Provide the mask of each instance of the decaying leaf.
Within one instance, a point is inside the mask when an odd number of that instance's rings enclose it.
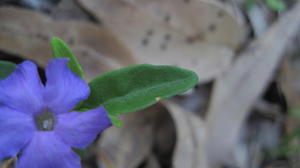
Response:
[[[201,1],[167,0],[162,1],[156,0],[78,0],[83,6],[115,33],[125,42],[139,63],[143,63],[175,65],[191,69],[197,72],[201,79],[200,82],[213,78],[229,66],[233,55],[233,48],[238,47],[242,40],[244,35],[243,29],[235,18],[224,9],[212,3]]]
[[[185,110],[176,104],[169,101],[165,101],[164,104],[166,106],[174,120],[177,134],[177,141],[173,158],[173,168],[206,168],[206,159],[204,151],[205,129],[204,121],[201,120],[199,116],[197,116],[193,113]]]
[[[125,124],[120,128],[114,127],[110,128],[103,133],[102,138],[98,145],[99,149],[99,157],[102,160],[99,160],[99,164],[106,168],[136,168],[140,164],[150,155],[152,148],[154,139],[156,122],[157,122],[163,113],[160,106],[155,105],[148,109],[134,113],[130,113],[125,116],[122,120]]]
[[[300,57],[300,51],[298,51],[299,53],[293,53],[293,55],[288,55],[284,60],[280,70],[281,70],[279,81],[284,94],[287,100],[288,106],[288,108],[299,108],[300,96],[300,80],[299,76],[300,68],[299,70]]]
[[[6,160],[1,163],[0,164],[0,168],[8,168],[13,164],[14,160],[14,158],[12,158],[7,160]]]
[[[146,160],[146,164],[147,164],[145,168],[161,168],[160,164],[159,164],[157,159],[154,155],[150,155],[147,161]]]
[[[110,71],[110,70],[133,64],[134,60],[127,49],[109,30],[98,25],[94,24],[79,22],[61,22],[55,21],[48,17],[40,13],[27,10],[9,7],[0,7],[0,49],[6,52],[22,56],[28,59],[32,59],[42,66],[46,66],[46,63],[50,60],[52,56],[49,42],[51,37],[58,36],[67,42],[73,50],[79,61],[85,70],[87,78],[90,79],[103,72]]]
[[[287,101],[287,106],[289,113],[286,119],[285,128],[286,136],[289,136],[295,134],[295,131],[299,129],[300,123],[299,117],[300,101],[300,80],[299,76],[300,68],[300,59],[299,40],[295,39],[293,44],[289,46],[289,49],[285,57],[281,66],[279,78],[279,82],[284,95]],[[299,152],[295,152],[289,151],[289,156],[288,156],[291,168],[298,168],[300,165],[300,156]],[[300,144],[299,136],[295,136],[287,145],[291,146],[296,146]],[[300,38],[300,34],[298,34],[297,37]]]
[[[275,24],[264,34],[251,43],[247,49],[243,52],[241,54],[230,70],[218,78],[215,86],[209,109],[207,120],[207,152],[208,160],[211,165],[219,165],[225,163],[230,163],[234,162],[237,156],[233,152],[238,139],[239,133],[246,117],[247,117],[252,106],[260,95],[270,80],[275,69],[282,56],[285,49],[291,38],[298,32],[300,25],[300,2],[295,7],[280,18],[278,22]]]
[[[89,15],[81,9],[79,5],[76,2],[76,0],[61,0],[56,7],[51,9],[48,15],[56,20],[71,20],[82,21],[86,22],[91,21],[91,19]]]

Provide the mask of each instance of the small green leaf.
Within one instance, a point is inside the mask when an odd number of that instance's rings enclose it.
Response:
[[[88,153],[88,152],[87,148],[82,149],[74,148],[73,147],[73,151],[78,154],[81,158],[86,157],[86,156]]]
[[[119,127],[121,127],[123,124],[116,116],[112,115],[108,115],[112,122],[114,126]]]
[[[288,113],[291,117],[300,119],[300,109],[298,108],[296,109],[292,109],[288,111]]]
[[[281,12],[279,11],[284,11],[286,9],[286,5],[283,1],[279,0],[266,0],[266,3],[268,6],[269,7],[272,9]]]
[[[280,145],[272,149],[268,152],[270,156],[269,155],[269,159],[272,159],[285,156],[286,157],[290,156],[295,153],[298,153],[300,150],[300,145],[288,145],[282,146]]]
[[[68,65],[72,72],[76,74],[80,77],[84,79],[84,76],[83,71],[75,56],[73,54],[71,50],[64,41],[59,38],[55,37],[51,39],[51,43],[53,55],[54,58],[70,58]]]
[[[0,61],[0,80],[5,78],[11,74],[11,73],[15,71],[16,64],[6,61]]]
[[[157,66],[144,64],[142,65],[136,65],[106,73],[92,80],[89,84],[91,91],[90,97],[84,101],[80,105],[79,109],[93,109],[103,104],[109,114],[114,116],[118,114],[126,113],[136,111],[147,107],[157,102],[162,99],[168,98],[170,97],[188,90],[196,85],[198,81],[198,77],[194,72],[172,66]]]
[[[252,8],[256,5],[256,0],[246,0],[246,6],[248,10]]]

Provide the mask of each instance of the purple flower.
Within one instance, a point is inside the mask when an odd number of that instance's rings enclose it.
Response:
[[[71,111],[77,104],[88,97],[90,92],[88,85],[80,78],[71,72],[67,66],[68,59],[56,59],[49,62],[46,72],[47,80],[45,86],[41,83],[38,73],[36,65],[28,60],[17,66],[16,71],[6,78],[0,81],[0,160],[9,157],[15,156],[21,151],[16,168],[81,168],[80,159],[72,150],[72,148],[85,148],[92,142],[100,132],[111,125],[111,121],[108,117],[105,109],[101,107],[83,113]]]

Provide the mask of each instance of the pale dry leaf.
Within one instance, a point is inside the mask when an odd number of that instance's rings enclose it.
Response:
[[[299,76],[300,68],[300,61],[299,57],[300,55],[300,51],[297,52],[299,52],[298,54],[294,53],[293,55],[289,55],[284,59],[280,69],[279,83],[287,101],[288,108],[299,108],[300,96],[300,80]]]
[[[201,120],[199,116],[197,116],[193,113],[184,109],[176,104],[169,101],[164,101],[163,103],[169,111],[175,123],[176,130],[177,136],[177,141],[173,157],[173,168],[207,168],[205,154],[204,150],[205,134],[205,126],[204,121]]]
[[[10,168],[13,163],[15,159],[16,158],[12,158],[7,160],[6,160],[1,163],[0,164],[0,168]]]
[[[150,155],[146,162],[146,164],[145,168],[161,168],[161,167],[156,156],[152,154],[153,155]]]
[[[49,13],[50,17],[54,18],[56,20],[68,20],[85,21],[87,22],[91,20],[90,16],[80,8],[80,7],[76,2],[76,0],[61,0],[56,7],[52,8]]]
[[[99,164],[105,168],[135,168],[143,162],[151,153],[154,140],[156,122],[158,121],[163,113],[160,106],[155,105],[150,108],[134,113],[129,113],[121,119],[125,123],[121,128],[115,127],[110,128],[104,132],[98,144],[98,155],[100,159]]]
[[[280,68],[279,83],[285,97],[287,104],[288,111],[289,110],[296,110],[300,108],[299,104],[300,100],[300,89],[299,66],[300,61],[299,56],[295,55],[292,55],[294,56],[288,54],[283,61],[283,62]],[[286,128],[287,134],[294,131],[295,129],[299,127],[299,119],[294,116],[296,114],[291,114],[293,115],[288,115],[286,119],[287,120],[286,124]],[[299,145],[299,142],[294,141],[294,143],[298,143]]]
[[[277,65],[281,58],[286,47],[291,40],[292,37],[298,32],[300,25],[300,3],[297,3],[294,9],[288,12],[280,18],[278,22],[271,27],[267,32],[252,42],[246,50],[240,54],[239,58],[232,67],[224,75],[219,77],[215,85],[208,113],[207,122],[207,152],[208,160],[212,167],[225,163],[230,164],[235,161],[236,156],[234,150],[239,136],[239,132],[252,106],[259,97],[270,80]]]
[[[300,97],[300,80],[299,76],[300,68],[300,58],[299,60],[300,53],[299,46],[297,42],[295,41],[292,46],[290,50],[286,53],[286,56],[281,66],[279,78],[279,83],[286,99],[288,111],[292,111],[299,110],[300,106],[299,107]],[[295,113],[288,113],[291,115],[287,115],[285,125],[286,136],[287,135],[293,134],[295,130],[299,129],[300,123],[299,118],[296,116],[299,116],[298,112],[293,112]],[[293,153],[288,156],[290,163],[291,168],[298,168],[300,165],[300,156],[299,152],[294,152],[296,153]],[[294,146],[296,146],[300,144],[300,142],[299,138],[294,138],[290,143],[289,145]],[[297,35],[300,37],[300,34]]]
[[[51,37],[56,36],[61,38],[66,41],[75,52],[75,53],[86,72],[87,78],[90,79],[101,73],[105,72],[125,66],[133,64],[135,62],[129,51],[118,38],[107,29],[94,24],[72,21],[73,22],[62,21],[64,22],[55,21],[43,14],[28,10],[9,7],[0,7],[0,50],[17,55],[23,56],[24,58],[34,60],[41,66],[45,67],[47,63],[52,57],[49,41],[50,41]]]
[[[130,0],[78,0],[83,6],[115,33],[126,43],[139,63],[164,64],[171,65],[175,65],[191,69],[197,72],[200,77],[202,82],[213,78],[220,73],[230,65],[233,54],[233,49],[237,47],[242,41],[244,34],[243,29],[235,18],[224,9],[211,3],[199,1],[191,1],[188,3],[182,0],[166,0],[162,1],[158,0]]]

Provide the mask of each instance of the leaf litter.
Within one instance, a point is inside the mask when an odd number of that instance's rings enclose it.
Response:
[[[121,128],[112,127],[101,135],[96,143],[89,147],[83,161],[85,168],[103,167],[108,168],[158,168],[171,167],[204,168],[235,167],[256,168],[299,167],[299,154],[270,159],[265,151],[273,148],[280,143],[280,139],[299,126],[299,119],[287,114],[290,109],[298,108],[298,92],[299,86],[297,57],[287,57],[292,49],[294,56],[300,53],[299,44],[292,39],[299,34],[299,3],[294,2],[294,8],[290,8],[285,12],[279,13],[257,6],[257,11],[246,12],[243,1],[230,1],[178,0],[151,1],[142,0],[62,0],[56,4],[48,6],[47,10],[37,8],[41,11],[25,9],[23,5],[12,6],[13,2],[0,3],[0,59],[11,60],[30,59],[36,61],[41,67],[45,67],[46,63],[51,57],[49,38],[57,35],[68,42],[90,79],[101,73],[138,63],[165,64],[181,66],[196,71],[200,78],[200,82],[194,90],[141,111],[125,115],[120,118],[124,124]],[[0,166],[6,168],[13,166],[13,160],[6,160]],[[299,143],[296,137],[293,144]],[[282,95],[273,93],[283,91]]]

